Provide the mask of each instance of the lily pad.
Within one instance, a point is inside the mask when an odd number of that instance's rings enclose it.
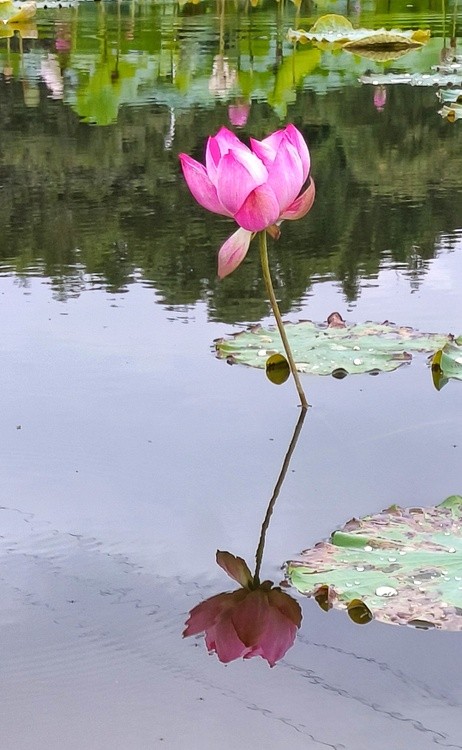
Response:
[[[407,85],[421,87],[450,86],[460,86],[462,83],[462,75],[458,74],[451,75],[438,73],[433,74],[427,73],[390,73],[382,74],[374,73],[372,74],[365,74],[359,77],[359,82],[363,84],[380,85]]]
[[[398,326],[387,321],[380,324],[368,322],[361,324],[346,324],[338,313],[331,313],[326,324],[317,324],[311,321],[284,324],[298,371],[318,375],[332,375],[340,377],[350,374],[389,372],[411,361],[413,352],[434,352],[453,340],[453,336],[448,336],[432,333],[421,333],[409,327]],[[258,325],[227,338],[218,339],[215,343],[217,356],[232,364],[243,364],[253,367],[264,368],[269,357],[275,354],[284,354],[284,348],[277,329],[262,327]]]
[[[320,17],[309,31],[289,29],[288,39],[293,42],[328,42],[336,45],[341,44],[344,48],[361,54],[361,50],[381,50],[388,49],[403,50],[420,47],[427,42],[430,37],[430,31],[414,30],[408,30],[404,31],[400,29],[387,30],[383,28],[379,29],[354,28],[349,20],[342,16],[333,13]]]
[[[451,379],[462,380],[462,336],[454,341],[446,343],[444,347],[436,352],[433,357],[431,365],[433,381],[437,390],[439,390]]]
[[[303,552],[300,559],[286,563],[286,575],[290,584],[303,594],[314,597],[323,609],[337,608],[347,611],[355,622],[366,622],[373,618],[386,623],[457,631],[462,629],[462,496],[453,495],[436,507],[404,509],[398,506],[392,506],[378,514],[350,520],[342,529],[334,532],[328,542],[322,542]]]

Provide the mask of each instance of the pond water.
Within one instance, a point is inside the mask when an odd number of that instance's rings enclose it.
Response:
[[[228,366],[213,355],[213,339],[270,318],[255,247],[232,277],[216,280],[216,251],[230,232],[230,222],[196,206],[179,173],[178,152],[202,158],[206,138],[224,123],[243,136],[263,137],[287,122],[295,123],[309,143],[318,197],[308,217],[283,227],[281,239],[270,246],[271,267],[284,317],[322,321],[335,309],[350,321],[390,320],[426,331],[462,333],[462,124],[441,117],[438,89],[425,78],[461,33],[462,13],[428,2],[281,4],[152,3],[139,1],[40,6],[36,18],[18,32],[5,24],[0,40],[0,274],[1,366],[0,593],[2,744],[3,750],[147,750],[151,748],[334,748],[340,750],[462,748],[462,656],[458,634],[390,626],[374,622],[360,628],[336,610],[325,615],[312,600],[298,597],[305,616],[295,645],[272,670],[259,658],[224,665],[207,652],[202,638],[180,638],[188,611],[203,599],[234,587],[214,562],[217,547],[252,561],[267,506],[299,414],[293,383],[276,388],[256,369]],[[431,506],[461,491],[462,389],[456,380],[436,392],[425,355],[416,355],[411,365],[381,376],[302,377],[311,406],[269,526],[261,574],[279,583],[283,563],[353,517],[373,513],[391,504]],[[327,11],[348,14],[355,26],[432,28],[430,43],[389,64],[308,45],[294,49],[286,38],[288,27],[306,28]],[[418,74],[419,85],[394,84],[392,74]]]

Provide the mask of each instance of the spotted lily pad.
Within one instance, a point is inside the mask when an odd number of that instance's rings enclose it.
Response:
[[[318,375],[333,375],[339,378],[349,374],[377,373],[381,371],[392,371],[411,361],[413,352],[432,353],[441,348],[454,337],[431,333],[421,333],[411,328],[399,326],[387,321],[381,324],[368,322],[361,324],[346,324],[338,313],[331,313],[326,324],[303,321],[295,324],[285,323],[285,328],[292,350],[298,371]],[[249,329],[215,342],[217,356],[226,360],[231,364],[242,364],[263,369],[270,355],[285,353],[277,329],[254,326]]]
[[[459,338],[451,342],[446,343],[444,347],[436,352],[433,357],[431,365],[432,369],[432,374],[434,385],[438,391],[451,379],[462,380],[462,337]]]
[[[328,542],[322,542],[303,552],[300,559],[286,563],[286,574],[288,582],[302,593],[315,598],[323,609],[337,608],[347,611],[355,622],[366,622],[373,618],[386,623],[413,625],[417,627],[462,630],[462,496],[456,495],[448,498],[437,507],[404,509],[394,505],[378,514],[350,520],[342,529],[334,532]]]

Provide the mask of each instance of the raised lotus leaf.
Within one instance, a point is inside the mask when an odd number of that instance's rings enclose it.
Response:
[[[397,60],[407,54],[410,50],[415,48],[408,45],[401,45],[397,44],[394,46],[388,43],[381,46],[378,43],[368,46],[366,44],[358,45],[354,42],[343,45],[342,49],[355,55],[376,62],[381,63],[393,61]]]
[[[288,39],[293,42],[328,42],[362,54],[361,50],[384,49],[408,49],[420,47],[427,42],[430,36],[430,31],[414,30],[408,30],[404,31],[400,29],[387,30],[383,28],[377,30],[361,28],[355,29],[349,20],[342,16],[334,14],[328,14],[318,19],[309,31],[289,29]]]
[[[462,380],[462,336],[453,341],[446,343],[444,347],[436,352],[433,356],[431,366],[434,385],[439,390],[451,379]]]
[[[338,313],[332,313],[325,324],[317,324],[311,321],[284,324],[298,371],[318,375],[333,375],[339,378],[349,374],[377,373],[381,371],[392,371],[411,361],[413,352],[432,353],[441,348],[448,342],[452,341],[454,337],[431,333],[422,333],[411,328],[396,325],[387,321],[380,324],[369,322],[361,324],[346,324]],[[284,354],[284,348],[277,329],[262,327],[258,325],[227,338],[218,339],[215,343],[218,358],[226,359],[230,364],[243,364],[254,367],[264,368],[269,357],[275,354]]]
[[[0,2],[0,21],[4,24],[13,25],[26,23],[35,16],[37,8],[36,3],[32,0],[19,4],[14,4],[9,0]]]
[[[462,89],[452,88],[448,89],[441,89],[437,94],[438,98],[444,103],[453,103],[462,104]]]
[[[444,104],[442,108],[438,113],[440,114],[443,119],[447,119],[449,123],[450,122],[454,122],[459,119],[462,119],[462,103],[454,103],[450,105]]]
[[[288,582],[303,594],[314,597],[322,608],[327,610],[332,607],[345,610],[355,622],[366,623],[373,618],[389,624],[405,624],[425,628],[437,628],[456,631],[462,630],[462,496],[453,495],[436,507],[424,508],[416,507],[405,509],[394,505],[378,514],[350,520],[342,529],[334,532],[328,542],[321,542],[301,554],[300,559],[286,563],[286,575]]]

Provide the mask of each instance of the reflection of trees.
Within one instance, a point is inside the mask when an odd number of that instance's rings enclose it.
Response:
[[[384,257],[404,263],[413,258],[416,246],[422,259],[433,257],[437,235],[460,227],[462,216],[461,202],[454,197],[462,188],[461,174],[462,158],[456,133],[444,127],[434,116],[434,92],[394,86],[384,112],[378,116],[369,100],[371,88],[351,89],[340,94],[310,101],[308,118],[317,118],[321,124],[314,149],[318,192],[312,230],[324,244],[331,247],[331,272],[343,282],[346,295],[354,299],[359,275],[371,276],[377,272]]]
[[[20,272],[33,266],[52,278],[57,295],[76,294],[86,283],[103,283],[113,291],[125,289],[137,271],[157,288],[167,305],[188,304],[205,298],[213,317],[229,321],[260,319],[267,311],[256,249],[252,249],[241,269],[223,282],[216,281],[216,252],[230,231],[230,222],[202,211],[193,203],[179,176],[177,153],[184,150],[201,160],[206,137],[228,119],[225,103],[207,110],[193,106],[175,111],[174,139],[169,150],[165,150],[165,136],[171,129],[171,107],[152,104],[135,109],[120,109],[118,124],[101,129],[80,124],[75,114],[61,103],[48,99],[43,89],[37,109],[25,110],[19,82],[0,83],[0,184],[0,217],[3,241],[0,248],[0,259],[7,260]],[[310,144],[317,192],[315,207],[305,220],[284,224],[281,240],[270,247],[272,270],[283,311],[289,310],[316,278],[338,278],[348,299],[356,298],[363,277],[376,276],[384,259],[416,266],[414,281],[425,271],[425,264],[416,261],[434,256],[437,236],[461,226],[462,157],[456,132],[436,117],[433,91],[394,86],[388,93],[387,105],[382,113],[376,113],[368,86],[327,93],[323,98],[299,90],[288,116],[302,129]],[[281,125],[267,105],[253,103],[248,129],[259,138]]]

